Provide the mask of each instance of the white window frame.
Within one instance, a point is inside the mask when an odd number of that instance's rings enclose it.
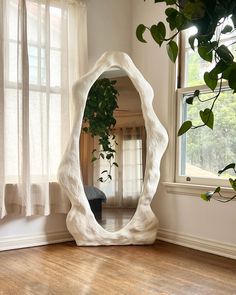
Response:
[[[176,160],[175,181],[178,183],[191,184],[216,186],[220,186],[229,187],[229,183],[227,179],[218,178],[200,177],[194,177],[190,175],[181,175],[180,171],[181,167],[181,145],[183,138],[184,135],[179,137],[176,136]],[[176,92],[177,113],[176,128],[176,135],[178,131],[183,122],[182,119],[182,109],[183,103],[182,101],[185,94],[189,95],[193,95],[194,91],[197,89],[201,91],[201,93],[211,93],[211,90],[208,89],[206,85],[202,85],[198,86],[188,87],[182,88],[178,88]],[[222,90],[229,90],[227,83],[223,83]],[[204,128],[208,128],[206,127],[201,127]],[[190,131],[187,132],[191,132],[191,129]],[[227,165],[228,163],[224,164]]]
[[[198,85],[190,87],[181,86],[185,84],[185,44],[186,38],[185,34],[181,34],[179,42],[180,51],[179,58],[179,65],[176,66],[176,79],[178,79],[178,85],[176,85],[175,103],[176,107],[176,117],[175,126],[176,124],[175,137],[175,163],[174,182],[185,185],[217,186],[220,186],[228,188],[231,187],[227,179],[217,178],[212,178],[206,177],[204,178],[200,177],[196,177],[185,175],[181,175],[180,168],[181,170],[181,141],[183,140],[183,136],[178,137],[177,134],[179,129],[183,122],[182,117],[182,106],[183,104],[182,99],[185,94],[192,95],[197,88],[202,93],[211,93],[211,90],[205,85]],[[222,90],[231,90],[226,82],[222,82]],[[229,41],[231,38],[225,36],[224,41]],[[206,126],[202,128],[207,128]],[[230,163],[225,163],[226,165]],[[219,90],[219,84],[218,87]]]

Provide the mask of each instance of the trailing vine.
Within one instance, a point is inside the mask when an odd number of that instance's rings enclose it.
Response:
[[[115,87],[116,80],[111,80],[106,78],[102,78],[97,80],[92,86],[89,92],[84,113],[83,122],[84,126],[82,130],[86,133],[90,134],[93,137],[98,137],[98,142],[101,148],[99,150],[95,149],[92,151],[92,155],[91,162],[93,162],[100,158],[107,160],[109,165],[108,169],[101,172],[102,176],[98,178],[98,181],[103,182],[108,180],[112,180],[111,171],[113,166],[118,167],[118,164],[114,160],[116,151],[113,146],[117,144],[115,140],[115,136],[113,130],[116,124],[116,120],[114,117],[114,110],[118,108],[117,101],[117,97],[119,94]]]
[[[147,30],[150,33],[153,39],[160,47],[165,43],[168,56],[172,62],[176,61],[179,51],[178,45],[175,39],[181,32],[193,26],[197,27],[197,33],[189,37],[188,41],[191,48],[204,60],[210,63],[214,63],[214,67],[209,72],[205,72],[203,77],[206,84],[212,91],[214,95],[206,100],[211,101],[211,106],[199,112],[201,123],[194,126],[191,120],[184,121],[178,132],[178,136],[185,134],[188,130],[200,128],[206,126],[213,130],[214,124],[214,107],[222,91],[222,84],[224,79],[227,82],[230,89],[236,94],[236,64],[233,53],[226,45],[222,44],[222,36],[236,30],[236,0],[154,0],[155,3],[163,2],[168,7],[165,9],[166,19],[166,23],[172,33],[167,37],[166,25],[160,21],[150,27],[143,24],[138,25],[136,31],[136,36],[139,41],[143,43],[147,42],[144,35]],[[208,192],[202,194],[202,198],[207,201],[214,198],[222,202],[226,202],[230,201],[236,197],[228,198],[224,197],[221,193],[221,188],[217,187],[214,192]],[[186,99],[186,103],[191,105],[196,100],[203,102],[207,101],[200,98],[200,91],[196,90],[193,95]],[[232,169],[236,175],[235,163],[231,163],[217,173],[220,174],[229,169]],[[229,178],[230,187],[236,192],[236,179]],[[229,24],[224,24],[227,19]],[[236,44],[234,40],[231,45]],[[218,30],[218,36],[215,35]]]

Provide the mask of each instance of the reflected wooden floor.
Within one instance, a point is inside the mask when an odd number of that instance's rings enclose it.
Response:
[[[120,246],[98,247],[77,247],[74,242],[24,249],[0,252],[0,295],[7,295],[90,295],[189,295],[236,295],[236,261],[159,241],[150,246]]]
[[[126,225],[130,220],[134,214],[136,209],[120,208],[103,208],[102,211],[102,220],[98,222],[108,231],[116,231],[120,229]]]

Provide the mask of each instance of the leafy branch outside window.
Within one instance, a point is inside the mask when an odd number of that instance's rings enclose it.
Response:
[[[211,106],[199,112],[202,124],[197,125],[193,125],[192,121],[188,120],[183,123],[178,132],[179,137],[191,129],[195,129],[206,126],[213,130],[214,124],[214,107],[222,91],[222,86],[223,80],[227,81],[230,88],[236,93],[236,63],[234,60],[234,56],[228,47],[222,43],[222,35],[228,34],[234,32],[236,28],[236,0],[154,0],[155,3],[164,2],[167,6],[165,13],[167,22],[171,32],[171,36],[167,37],[167,32],[165,24],[161,21],[148,27],[143,24],[138,25],[136,32],[137,39],[141,42],[146,43],[144,36],[145,31],[149,31],[155,42],[161,47],[163,43],[166,43],[167,53],[171,61],[175,62],[177,58],[179,49],[175,39],[178,34],[187,29],[194,26],[197,28],[197,33],[189,37],[188,41],[193,51],[197,50],[198,55],[204,60],[210,63],[215,63],[212,70],[204,73],[204,81],[214,94],[206,100],[211,101]],[[229,201],[234,198],[226,199],[220,192],[220,187],[217,187],[214,192],[209,192],[202,194],[202,198],[208,201],[212,198],[216,198],[217,200],[222,202]],[[207,101],[200,98],[200,91],[196,90],[192,96],[186,99],[186,103],[191,105],[196,100],[203,102]],[[235,163],[231,163],[217,173],[220,174],[229,169],[233,169],[235,174]],[[236,179],[229,178],[229,182],[234,191],[236,191]],[[231,45],[236,44],[234,40]]]
[[[98,142],[101,147],[101,150],[94,149],[92,152],[92,157],[91,162],[93,162],[100,158],[108,161],[109,168],[101,172],[102,176],[97,181],[104,182],[108,180],[112,180],[111,171],[113,166],[118,167],[118,164],[114,160],[116,151],[115,150],[114,145],[116,145],[115,136],[113,133],[113,130],[116,124],[116,120],[113,113],[116,108],[118,108],[117,101],[117,97],[119,94],[115,87],[116,81],[104,78],[102,79],[98,79],[92,86],[89,92],[84,113],[83,122],[84,126],[82,130],[87,133],[94,137],[98,137]]]

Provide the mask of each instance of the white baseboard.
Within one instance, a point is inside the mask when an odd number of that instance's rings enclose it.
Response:
[[[218,241],[202,238],[195,236],[190,235],[167,230],[165,229],[159,229],[157,239],[183,246],[206,252],[230,258],[236,259],[236,244],[223,243]],[[24,248],[44,245],[65,242],[74,240],[68,231],[61,232],[57,232],[41,234],[34,235],[20,236],[12,236],[4,237],[0,239],[0,251]]]
[[[72,237],[67,230],[62,232],[57,232],[41,234],[33,235],[21,236],[12,236],[4,237],[0,239],[0,251],[7,250],[8,250],[31,247],[44,245],[58,243],[75,240]]]
[[[195,236],[190,235],[176,232],[167,230],[165,229],[159,229],[157,237],[158,240],[161,240],[175,244],[202,251],[222,256],[234,259],[236,259],[236,246],[235,244],[223,243],[218,241],[202,238]]]

